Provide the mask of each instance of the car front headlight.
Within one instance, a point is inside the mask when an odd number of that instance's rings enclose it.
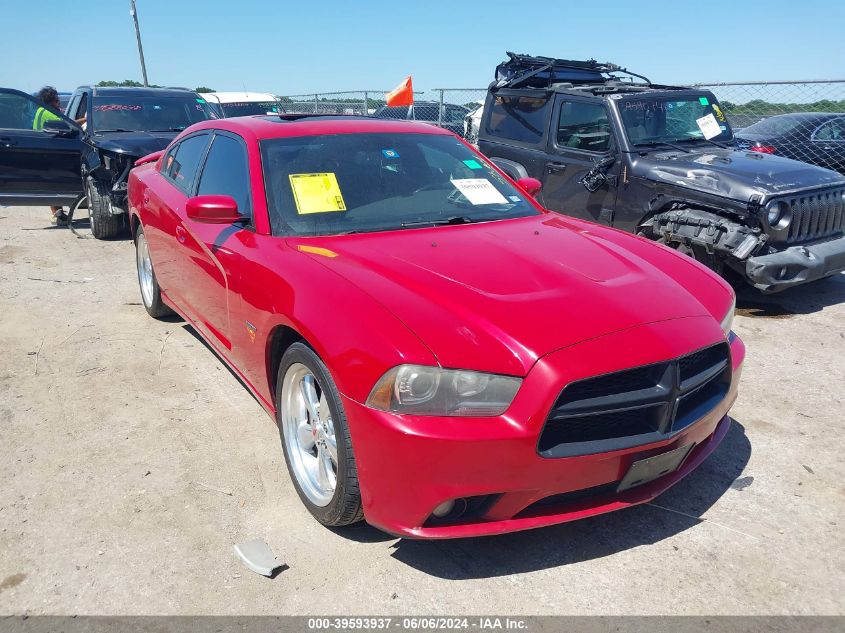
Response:
[[[464,370],[454,370],[422,365],[401,365],[391,369],[383,375],[372,389],[366,404],[375,409],[403,414],[435,416],[485,417],[500,415],[508,409],[521,384],[522,378]]]
[[[732,327],[736,306],[736,296],[732,292],[732,299],[729,310],[722,320],[721,325],[722,330],[726,338],[729,337]]]
[[[775,229],[782,230],[788,227],[792,219],[792,208],[786,201],[774,201],[766,205],[767,219],[768,225]]]

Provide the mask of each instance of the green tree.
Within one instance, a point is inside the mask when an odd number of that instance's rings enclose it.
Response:
[[[134,80],[126,79],[120,82],[111,80],[101,81],[96,84],[99,87],[144,87],[142,83]],[[151,84],[148,86],[157,88],[162,86]]]
[[[213,89],[205,86],[200,86],[196,88],[195,87],[195,92],[202,93],[206,93],[217,92]]]

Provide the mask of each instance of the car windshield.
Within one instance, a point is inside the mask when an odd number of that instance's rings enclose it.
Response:
[[[225,117],[233,117],[257,115],[264,115],[279,112],[278,102],[273,101],[265,102],[245,102],[223,103],[220,104]]]
[[[699,140],[728,141],[732,139],[732,132],[722,109],[712,95],[655,95],[619,100],[618,106],[628,138],[632,145],[641,146]]]
[[[89,129],[93,129],[95,133],[114,131],[180,131],[197,122],[218,117],[205,100],[188,93],[184,96],[96,96],[93,100],[93,121],[89,122]]]
[[[385,231],[436,225],[491,221],[540,214],[523,193],[514,187],[484,160],[451,135],[375,133],[371,134],[340,134],[269,139],[261,142],[261,152],[273,233],[277,235],[324,235],[357,232]]]

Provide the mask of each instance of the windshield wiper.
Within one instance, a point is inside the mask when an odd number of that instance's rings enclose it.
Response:
[[[96,129],[94,133],[97,134],[101,133],[122,132],[133,132],[134,130],[125,129],[121,128],[118,128],[114,129]]]
[[[454,225],[473,223],[479,220],[477,220],[466,216],[453,216],[446,219],[435,219],[400,223],[400,227],[427,226]]]
[[[648,147],[667,146],[672,148],[686,153],[691,152],[687,148],[677,145],[671,142],[663,141],[651,141],[643,143],[635,143],[634,146],[638,148],[643,147]]]
[[[688,136],[690,137],[679,138],[681,139],[675,139],[675,141],[680,142],[698,141],[703,140],[711,144],[724,149],[730,149],[728,146],[706,138],[702,136],[703,137]]]
[[[151,132],[178,132],[182,131],[186,129],[186,126],[181,126],[177,127],[173,127],[162,129],[158,129],[148,130]]]

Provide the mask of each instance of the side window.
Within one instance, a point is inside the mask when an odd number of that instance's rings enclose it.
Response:
[[[39,129],[34,124],[36,111],[39,106],[34,100],[25,96],[19,94],[2,92],[0,95],[0,129],[27,130]],[[58,117],[51,115],[51,118],[58,118]]]
[[[491,111],[487,125],[488,132],[496,136],[525,143],[536,144],[542,141],[547,124],[547,116],[550,102],[546,96],[514,96],[498,95],[493,98]]]
[[[173,160],[167,175],[172,182],[187,194],[190,194],[192,185],[201,159],[203,155],[209,139],[208,133],[190,137],[180,142],[173,155]]]
[[[604,105],[574,101],[568,101],[561,104],[556,140],[558,146],[584,151],[599,152],[607,152],[611,146],[611,133],[606,109]]]
[[[845,141],[845,119],[834,119],[821,126],[814,134],[813,140],[820,141]]]
[[[237,203],[239,211],[244,215],[251,216],[249,176],[246,150],[240,142],[229,136],[218,134],[214,138],[200,178],[197,195],[227,195],[232,197]]]
[[[68,117],[72,119],[76,118],[76,112],[78,108],[79,99],[80,97],[79,92],[72,95],[65,112]]]
[[[171,167],[173,163],[175,154],[178,148],[178,144],[176,144],[171,146],[165,154],[162,161],[161,160],[160,173],[165,176],[169,178],[169,172]]]

